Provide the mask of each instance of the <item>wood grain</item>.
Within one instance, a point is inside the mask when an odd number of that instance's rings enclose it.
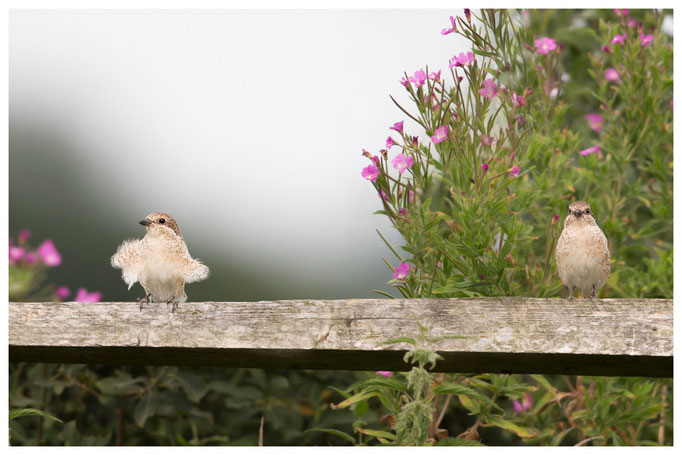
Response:
[[[478,299],[350,300],[295,300],[262,302],[184,302],[174,314],[165,304],[152,304],[141,311],[137,303],[123,302],[77,303],[9,303],[10,361],[121,364],[218,366],[242,367],[371,370],[405,370],[409,368],[401,359],[411,346],[407,343],[384,345],[387,340],[400,337],[418,337],[420,324],[429,328],[430,337],[445,337],[430,345],[444,357],[433,371],[457,372],[526,373],[672,377],[673,347],[673,300],[633,299],[572,300],[507,297]]]

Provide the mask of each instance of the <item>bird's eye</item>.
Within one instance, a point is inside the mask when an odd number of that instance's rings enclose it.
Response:
[[[166,220],[164,218],[160,218],[159,221],[160,224],[165,224]]]
[[[587,215],[588,214],[590,213],[590,209],[588,208],[586,211]]]

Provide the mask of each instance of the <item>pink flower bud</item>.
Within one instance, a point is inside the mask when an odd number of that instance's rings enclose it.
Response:
[[[620,81],[620,75],[618,71],[614,68],[607,68],[605,72],[605,79],[610,82],[616,82]]]

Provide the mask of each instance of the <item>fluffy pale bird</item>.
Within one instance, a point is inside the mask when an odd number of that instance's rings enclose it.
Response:
[[[177,308],[179,303],[188,300],[184,290],[185,284],[204,280],[209,276],[209,268],[191,257],[177,224],[173,217],[165,213],[157,212],[149,215],[138,223],[146,227],[147,234],[141,239],[123,241],[111,259],[111,265],[122,270],[122,279],[131,287],[138,281],[145,290],[145,297],[140,300],[140,310],[145,302],[166,302],[172,305],[173,313]]]
[[[579,289],[584,297],[594,298],[601,287],[603,287],[610,274],[610,254],[606,237],[597,224],[593,213],[588,203],[581,201],[570,203],[564,224],[564,228],[556,246],[555,255],[559,276],[562,282],[569,289],[569,300],[573,295],[575,288]]]

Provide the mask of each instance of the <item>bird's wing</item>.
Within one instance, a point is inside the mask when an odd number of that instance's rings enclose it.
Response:
[[[139,279],[139,275],[142,269],[141,240],[126,240],[118,248],[116,252],[111,258],[111,264],[114,268],[118,268],[122,269],[122,278],[129,286],[129,290]]]
[[[190,283],[204,280],[208,278],[210,272],[208,267],[197,260],[189,258],[187,262],[185,263],[183,268],[185,283]]]

